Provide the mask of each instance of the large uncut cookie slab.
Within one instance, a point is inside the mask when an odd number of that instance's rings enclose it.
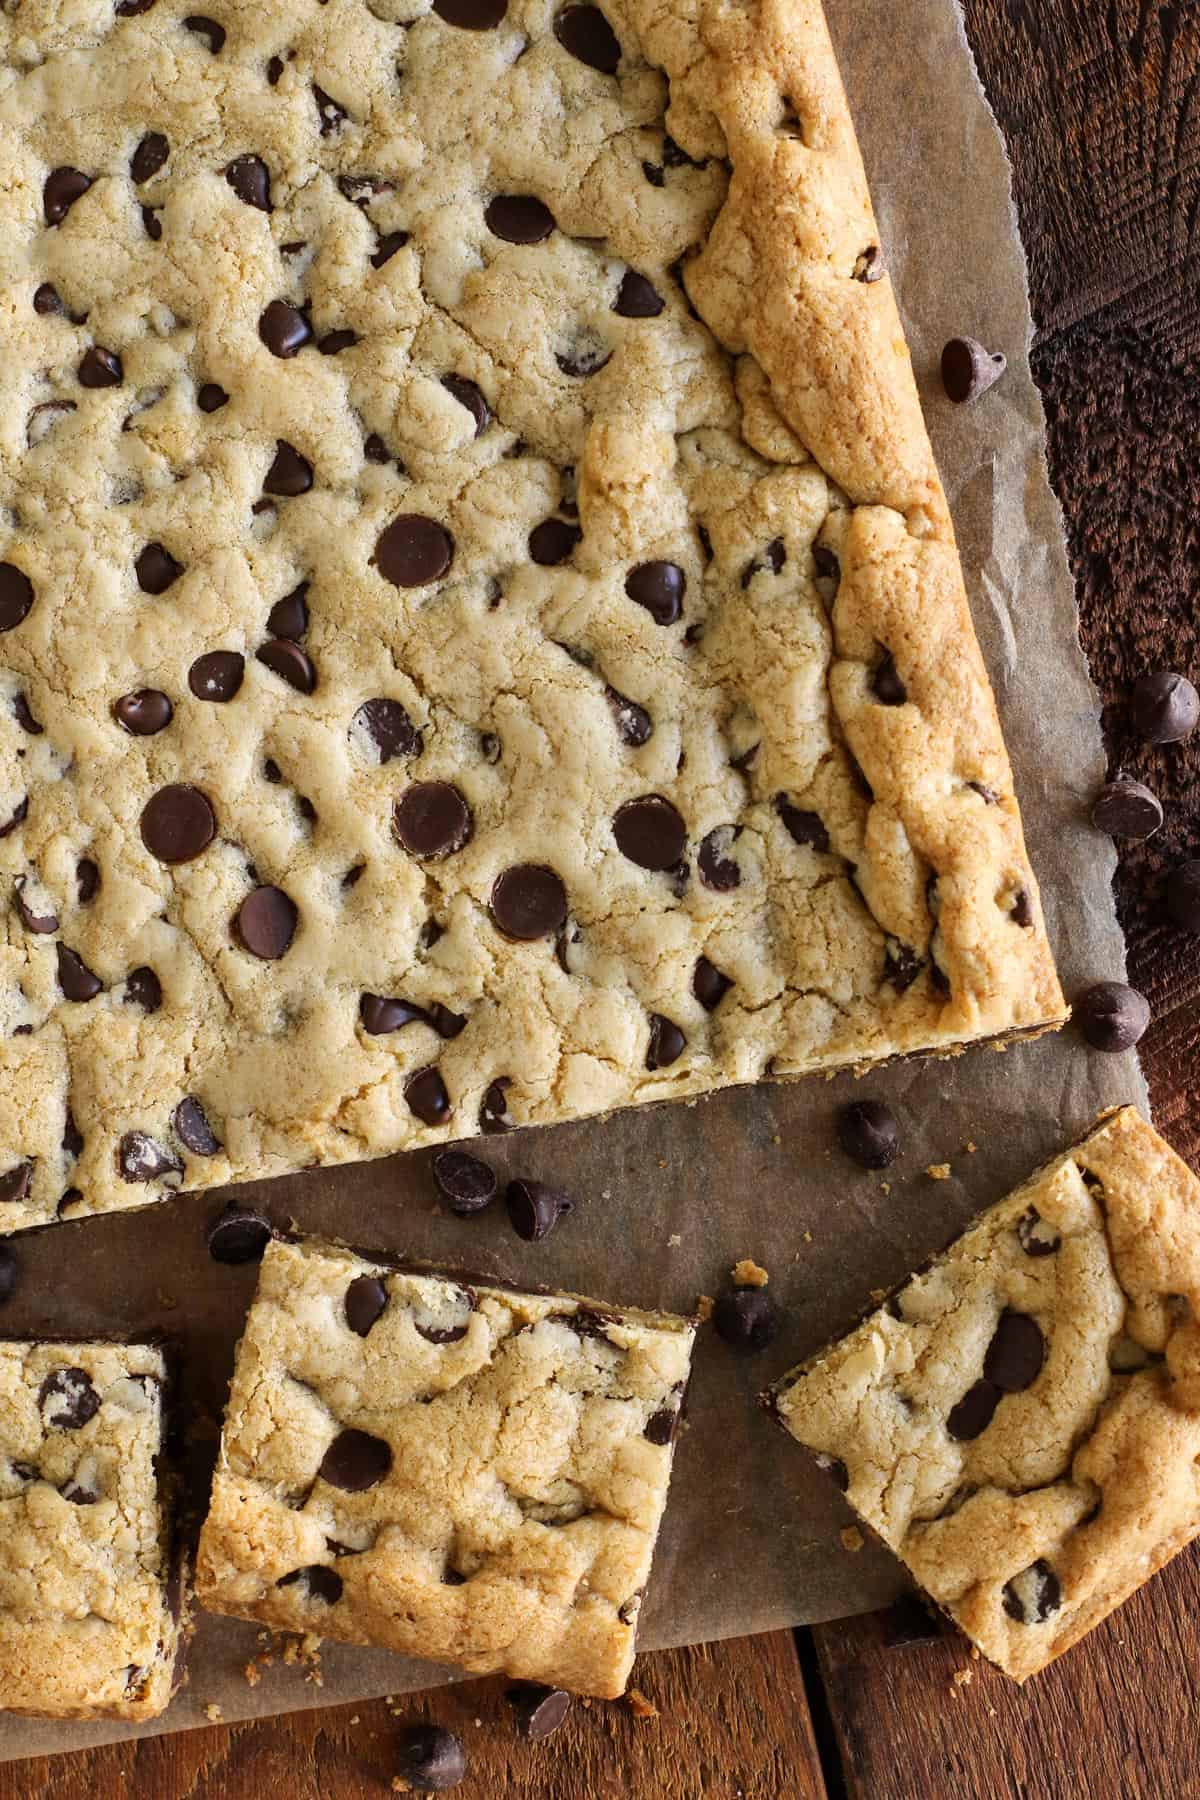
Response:
[[[236,1363],[210,1508],[200,1542],[196,1584],[206,1607],[273,1625],[610,1697],[622,1692],[633,1658],[636,1623],[665,1501],[695,1321],[622,1310],[568,1296],[533,1296],[406,1272],[329,1245],[269,1245]]]
[[[176,0],[31,0],[0,18],[0,278],[5,338],[0,431],[0,1227],[147,1203],[181,1182],[196,1187],[752,1081],[1034,1031],[1064,1016],[1006,759],[832,50],[813,0],[556,8],[537,0],[220,3],[199,18]]]
[[[1041,1170],[845,1340],[784,1378],[770,1400],[782,1423],[837,1478],[852,1506],[989,1658],[1019,1681],[1037,1672],[1086,1634],[1200,1532],[1200,1182],[1136,1112],[1125,1108],[1105,1118],[1085,1141]]]

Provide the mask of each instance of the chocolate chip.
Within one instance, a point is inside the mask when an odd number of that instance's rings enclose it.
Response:
[[[318,1473],[328,1484],[346,1492],[362,1492],[378,1484],[390,1471],[393,1459],[391,1448],[385,1441],[356,1428],[348,1428],[340,1432],[329,1445],[322,1459]]]
[[[85,354],[79,365],[77,373],[80,384],[89,389],[101,389],[121,384],[123,378],[123,368],[120,357],[112,351],[102,346],[92,346]]]
[[[844,1151],[854,1160],[870,1170],[886,1168],[894,1161],[900,1146],[898,1121],[889,1108],[881,1102],[868,1100],[848,1104],[840,1109],[837,1118],[838,1137]]]
[[[234,928],[237,936],[245,949],[262,960],[278,960],[286,953],[294,938],[299,916],[297,906],[281,888],[265,885],[255,888],[242,902],[235,917]]]
[[[892,986],[898,994],[906,992],[917,979],[924,964],[908,946],[894,942],[888,944],[885,954],[883,981]],[[934,986],[943,992],[948,991],[948,985],[937,966],[931,963],[930,973]]]
[[[784,794],[777,794],[774,803],[775,810],[785,828],[796,843],[811,848],[820,853],[828,851],[830,844],[828,832],[818,814],[794,807]]]
[[[377,434],[371,433],[364,442],[364,455],[368,461],[378,464],[386,464],[390,459],[390,453],[384,441]]]
[[[611,350],[599,339],[590,335],[579,339],[566,351],[555,353],[555,360],[559,368],[564,374],[574,378],[583,378],[599,372],[611,358]]]
[[[701,955],[697,960],[693,970],[692,989],[694,996],[704,1009],[709,1012],[714,1011],[734,983],[730,978],[721,973],[706,956]]]
[[[881,661],[877,664],[872,679],[872,689],[877,699],[884,705],[895,706],[904,704],[907,699],[907,688],[897,672],[892,654],[885,651]]]
[[[258,324],[258,333],[261,340],[273,355],[282,360],[292,359],[312,338],[313,334],[310,322],[302,311],[287,301],[277,299],[270,302],[261,315]]]
[[[605,696],[613,712],[619,738],[622,742],[631,747],[639,747],[647,742],[653,733],[653,722],[648,711],[611,686],[605,686]]]
[[[335,1570],[325,1565],[310,1565],[295,1570],[277,1580],[276,1586],[281,1587],[297,1584],[304,1585],[309,1596],[330,1605],[336,1604],[342,1595],[344,1585],[342,1579]]]
[[[319,340],[317,347],[321,354],[328,356],[340,354],[344,350],[353,346],[359,341],[357,333],[349,329],[340,329],[328,333]]]
[[[273,87],[277,84],[283,73],[285,65],[283,59],[276,55],[271,57],[267,64],[266,75],[268,84]]]
[[[6,632],[18,626],[30,612],[34,598],[34,589],[27,575],[15,565],[9,562],[0,562],[0,632]]]
[[[1200,719],[1200,696],[1188,678],[1171,671],[1158,671],[1144,676],[1135,684],[1131,699],[1131,711],[1135,730],[1148,743],[1158,745],[1178,742],[1190,736]]]
[[[141,209],[141,214],[143,225],[148,237],[155,242],[161,240],[163,228],[159,214],[162,209],[144,205]]]
[[[272,638],[262,645],[256,653],[256,659],[295,690],[305,695],[311,694],[317,686],[317,671],[311,659],[296,643],[287,638]]]
[[[365,1338],[386,1308],[388,1296],[384,1283],[375,1276],[361,1275],[352,1280],[346,1291],[344,1305],[347,1324],[354,1333]]]
[[[18,876],[14,882],[14,894],[16,909],[23,925],[30,932],[36,934],[50,934],[58,929],[59,921],[56,913],[37,914],[24,898],[23,891],[26,885],[26,876]]]
[[[0,840],[11,834],[28,817],[28,794],[19,801],[10,817],[0,827]]]
[[[568,5],[554,20],[554,35],[571,56],[595,70],[611,75],[616,73],[621,57],[620,44],[607,19],[597,6],[585,4]]]
[[[273,1235],[271,1224],[261,1213],[230,1200],[208,1228],[207,1243],[210,1257],[217,1262],[228,1265],[238,1265],[261,1260]]]
[[[654,187],[660,189],[665,186],[665,176],[662,166],[643,159],[642,166],[643,174],[648,182]]]
[[[77,199],[91,187],[92,178],[71,166],[61,166],[54,169],[46,179],[43,190],[44,217],[47,225],[58,226]]]
[[[519,1735],[527,1741],[538,1741],[550,1735],[563,1724],[571,1708],[572,1696],[567,1691],[536,1684],[522,1683],[508,1689],[506,1699],[513,1709]],[[595,8],[581,6],[568,9],[574,12],[594,12]]]
[[[137,1005],[149,1014],[157,1013],[162,1003],[162,988],[158,977],[149,967],[141,966],[132,971],[126,979],[123,998],[125,1003]]]
[[[743,1286],[721,1295],[715,1303],[712,1316],[715,1329],[724,1342],[736,1349],[747,1352],[760,1352],[773,1341],[779,1329],[778,1311],[764,1287]]]
[[[314,84],[313,93],[318,113],[320,132],[323,137],[328,136],[338,130],[349,115],[345,109],[318,85]]]
[[[743,589],[747,589],[756,574],[767,569],[774,574],[779,574],[786,562],[786,548],[782,538],[776,538],[767,545],[762,558],[752,559],[743,570],[740,584]]]
[[[659,1447],[664,1447],[672,1442],[679,1419],[679,1413],[676,1407],[665,1407],[657,1410],[648,1419],[643,1429],[643,1437],[649,1442]]]
[[[167,162],[169,155],[169,142],[162,133],[150,132],[142,138],[133,152],[130,162],[130,173],[134,184],[142,184],[151,179]]]
[[[273,210],[270,194],[270,172],[264,161],[256,154],[246,153],[232,160],[226,167],[224,172],[226,181],[240,200],[254,208],[269,213]]]
[[[480,1105],[479,1118],[480,1130],[486,1135],[502,1135],[513,1128],[513,1120],[509,1111],[506,1091],[509,1085],[508,1077],[500,1077],[493,1081],[485,1091]]]
[[[957,1441],[970,1441],[978,1437],[990,1424],[1001,1396],[1001,1391],[990,1381],[982,1379],[974,1384],[950,1411],[946,1423],[948,1434]]]
[[[628,318],[647,318],[659,316],[664,310],[665,302],[648,278],[632,270],[626,270],[621,280],[612,310],[620,316]]]
[[[879,281],[885,276],[886,269],[882,253],[878,246],[873,245],[867,247],[856,259],[853,274],[855,280],[869,284]]]
[[[539,1181],[531,1179],[518,1179],[510,1182],[506,1190],[505,1201],[509,1219],[513,1229],[523,1240],[533,1242],[543,1240],[554,1227],[561,1216],[573,1210],[573,1202],[566,1194]]]
[[[187,1096],[177,1105],[173,1118],[173,1123],[176,1134],[187,1149],[196,1155],[208,1158],[217,1154],[223,1146],[215,1134],[200,1102],[193,1096]]]
[[[505,241],[523,245],[532,244],[546,240],[556,228],[556,222],[549,208],[538,198],[528,195],[502,195],[492,199],[485,210],[484,218],[489,230],[497,237]]]
[[[493,1170],[480,1159],[462,1150],[448,1149],[437,1152],[432,1164],[433,1178],[439,1193],[456,1215],[466,1217],[481,1211],[492,1203],[497,1193],[497,1179]]]
[[[1006,358],[1002,352],[990,352],[979,342],[969,337],[953,338],[944,347],[941,359],[941,372],[944,389],[949,399],[956,404],[973,403],[992,387],[1006,371]]]
[[[1044,1362],[1045,1346],[1042,1330],[1030,1315],[1006,1308],[1002,1313],[984,1358],[984,1378],[1004,1393],[1017,1393],[1025,1390],[1036,1380]]]
[[[625,802],[613,818],[614,835],[619,848],[628,859],[646,870],[661,871],[675,867],[682,859],[687,844],[687,829],[682,817],[670,801],[659,795],[650,795]]]
[[[1042,1219],[1036,1208],[1031,1206],[1017,1221],[1015,1229],[1023,1251],[1031,1257],[1040,1257],[1053,1254],[1061,1247],[1062,1239]]]
[[[62,1147],[65,1153],[73,1160],[77,1160],[84,1148],[84,1139],[77,1126],[71,1109],[67,1107],[62,1142]]]
[[[451,1103],[444,1079],[436,1065],[431,1065],[417,1071],[406,1079],[403,1090],[407,1105],[416,1118],[432,1128],[444,1122],[451,1112]]]
[[[555,933],[565,923],[567,915],[567,897],[563,882],[554,870],[544,865],[518,864],[503,871],[494,881],[489,904],[493,923],[506,937],[518,941],[532,941]]]
[[[372,266],[377,269],[382,267],[401,249],[409,242],[409,232],[402,230],[396,230],[379,236],[377,248],[370,258]]]
[[[429,1724],[408,1727],[401,1735],[398,1748],[397,1767],[400,1779],[419,1791],[445,1791],[457,1786],[465,1777],[468,1765],[466,1752],[460,1739],[445,1729]],[[474,0],[475,12],[482,12],[485,3],[493,14],[497,5],[501,7],[499,18],[503,17],[505,0]],[[444,6],[469,8],[472,0],[439,0],[435,10],[441,11]],[[482,29],[487,27],[467,25],[468,29]],[[449,23],[462,23],[453,17]]]
[[[1003,1591],[1003,1606],[1007,1615],[1021,1624],[1043,1623],[1061,1607],[1061,1585],[1055,1572],[1044,1559],[1038,1559],[1032,1566],[1004,1585]]]
[[[0,1175],[0,1204],[20,1203],[28,1198],[32,1187],[33,1163],[27,1160],[17,1164]]]
[[[355,713],[351,727],[367,736],[375,748],[381,765],[398,756],[410,756],[420,754],[422,747],[421,733],[414,727],[406,709],[397,701],[385,698],[376,698],[363,703]]]
[[[200,15],[188,15],[183,22],[186,29],[203,40],[211,54],[217,55],[223,47],[226,40],[226,29],[213,19]]]
[[[365,993],[360,998],[359,1014],[364,1029],[368,1035],[387,1035],[413,1022],[427,1022],[427,1015],[424,1009],[403,999],[386,997]]]
[[[659,626],[673,625],[681,615],[683,598],[686,590],[686,577],[682,567],[666,561],[651,561],[635,566],[625,579],[625,592],[633,600],[647,610]]]
[[[34,310],[40,316],[62,315],[66,310],[63,301],[52,284],[46,282],[38,285],[33,297]]]
[[[567,561],[582,538],[582,532],[578,526],[558,518],[550,517],[540,522],[529,534],[528,544],[531,560],[540,566],[558,566]]]
[[[32,713],[27,697],[23,692],[17,692],[12,703],[12,710],[20,727],[28,734],[38,736],[43,735],[44,728]]]
[[[213,703],[227,703],[235,697],[244,682],[244,658],[240,653],[232,651],[213,651],[202,655],[193,662],[188,672],[188,685],[193,695],[200,700]]]
[[[43,1380],[39,1393],[39,1405],[48,1427],[63,1430],[79,1430],[100,1411],[101,1401],[87,1371],[77,1367],[64,1367],[56,1370]]]
[[[731,824],[714,827],[702,840],[697,855],[697,866],[701,882],[712,891],[723,893],[736,889],[741,883],[741,867],[727,854],[739,832],[738,828]]]
[[[440,522],[421,514],[409,513],[396,517],[378,538],[373,562],[385,579],[400,588],[425,586],[443,577],[451,566],[455,548],[453,536]]]
[[[649,1037],[645,1063],[646,1070],[653,1071],[670,1066],[682,1055],[687,1043],[685,1035],[673,1021],[658,1013],[650,1013],[649,1018]]]
[[[118,1150],[118,1165],[122,1178],[129,1183],[147,1183],[169,1175],[182,1175],[182,1165],[170,1151],[143,1131],[131,1131],[121,1138]]]
[[[268,630],[272,637],[299,641],[308,629],[309,615],[306,599],[309,583],[303,581],[272,606],[267,619]]]
[[[475,424],[475,437],[479,437],[491,420],[491,411],[481,390],[475,382],[454,374],[442,376],[442,385],[473,417]]]
[[[135,562],[135,572],[139,588],[146,593],[157,596],[167,591],[183,572],[183,567],[160,542],[151,542],[142,549]]]
[[[76,952],[59,943],[56,947],[59,985],[66,1000],[78,1003],[88,1003],[103,991],[103,983],[84,963]]]
[[[81,905],[89,904],[93,900],[101,885],[99,866],[90,858],[82,858],[77,862],[76,877],[78,899]]]
[[[292,446],[283,440],[277,439],[275,456],[265,478],[263,486],[266,494],[287,497],[294,497],[309,492],[313,483],[313,472],[311,464]]]
[[[418,782],[409,787],[395,804],[393,811],[393,830],[401,846],[420,860],[439,860],[462,849],[471,838],[473,827],[472,814],[464,797],[455,786],[442,781]]]
[[[207,414],[220,409],[228,402],[229,397],[225,390],[215,383],[208,382],[202,385],[197,393],[197,403],[201,410]]]
[[[1141,841],[1154,834],[1162,826],[1164,815],[1161,804],[1150,788],[1122,774],[1101,788],[1093,803],[1090,816],[1093,824],[1112,837]]]
[[[817,578],[840,582],[841,569],[839,559],[835,552],[826,546],[817,543],[811,548]]]
[[[1150,1023],[1150,1007],[1144,996],[1131,987],[1119,982],[1106,981],[1094,985],[1078,997],[1074,1004],[1074,1015],[1084,1038],[1093,1049],[1113,1053],[1128,1050],[1140,1040]]]
[[[18,1284],[22,1266],[17,1253],[6,1245],[0,1245],[0,1305],[12,1298]]]
[[[1168,913],[1175,924],[1186,931],[1200,934],[1200,860],[1192,859],[1178,866],[1168,877],[1166,895]]]

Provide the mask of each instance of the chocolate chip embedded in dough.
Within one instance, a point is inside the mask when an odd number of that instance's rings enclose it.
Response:
[[[687,842],[687,826],[672,802],[659,795],[647,795],[624,803],[613,818],[613,828],[617,846],[630,861],[647,870],[662,871],[675,867],[683,857]]]
[[[899,675],[891,652],[885,651],[872,676],[871,685],[876,698],[882,704],[888,706],[900,706],[908,700],[907,688]]]
[[[306,599],[309,583],[306,579],[272,605],[267,618],[267,627],[271,637],[299,641],[307,631],[309,623],[309,613]]]
[[[1005,1613],[1020,1624],[1043,1623],[1060,1609],[1062,1603],[1061,1586],[1058,1576],[1045,1559],[1038,1559],[1034,1564],[1004,1585],[1002,1599]]]
[[[501,872],[493,884],[489,905],[493,922],[506,937],[522,943],[555,934],[565,922],[567,915],[567,898],[564,884],[555,871],[545,865],[519,864]]]
[[[1061,1247],[1062,1238],[1041,1216],[1035,1207],[1030,1206],[1016,1222],[1016,1231],[1022,1250],[1031,1257],[1044,1257],[1055,1253]]]
[[[315,691],[318,680],[316,667],[307,654],[293,640],[286,638],[272,638],[262,645],[256,653],[256,659],[299,693],[309,695]]]
[[[455,374],[446,374],[441,379],[441,384],[472,416],[475,426],[475,437],[479,437],[489,424],[492,416],[490,408],[481,390],[475,382]]]
[[[120,357],[113,351],[103,346],[93,345],[85,354],[79,365],[77,373],[81,385],[89,389],[100,389],[120,385],[123,380],[123,367]]]
[[[836,582],[840,581],[841,570],[839,557],[833,550],[822,544],[815,543],[812,548],[815,571],[818,578]]]
[[[400,998],[391,998],[364,992],[360,999],[359,1012],[361,1023],[367,1034],[373,1036],[388,1035],[412,1023],[422,1023],[429,1022],[424,1008]]]
[[[432,1162],[432,1173],[438,1192],[456,1215],[466,1217],[481,1211],[491,1204],[497,1194],[497,1179],[494,1171],[478,1157],[460,1149],[447,1149],[438,1152]]]
[[[776,813],[791,837],[799,845],[810,847],[819,853],[828,851],[830,844],[829,834],[818,814],[814,812],[798,808],[792,804],[784,793],[775,795],[774,805]]]
[[[687,1042],[685,1034],[673,1021],[659,1013],[650,1013],[649,1018],[650,1028],[645,1063],[646,1069],[651,1072],[673,1065],[683,1053]]]
[[[446,781],[415,782],[400,797],[393,808],[393,830],[401,846],[418,860],[439,860],[462,849],[471,838],[473,827],[471,810],[459,789]]]
[[[211,1125],[200,1101],[194,1096],[186,1096],[178,1105],[173,1116],[173,1123],[176,1134],[187,1149],[197,1156],[210,1157],[218,1154],[222,1146]]]
[[[78,900],[81,905],[89,905],[101,888],[101,879],[99,868],[95,861],[90,858],[84,857],[79,859],[76,869],[76,880]]]
[[[312,340],[313,332],[309,320],[299,308],[284,300],[277,299],[270,302],[261,315],[258,324],[258,336],[273,356],[283,360],[291,359]]]
[[[514,1121],[509,1110],[507,1092],[510,1082],[508,1077],[497,1077],[486,1089],[480,1105],[479,1126],[484,1135],[502,1135],[514,1128]]]
[[[143,205],[140,210],[144,228],[148,237],[154,242],[161,241],[163,228],[159,215],[162,208]]]
[[[208,1251],[214,1261],[233,1266],[261,1260],[273,1235],[271,1224],[261,1213],[230,1201],[210,1225],[207,1235]]]
[[[313,94],[317,109],[320,133],[324,137],[338,131],[349,115],[344,107],[318,85],[314,83]]]
[[[351,1281],[344,1296],[344,1307],[347,1324],[354,1333],[365,1338],[385,1310],[387,1303],[387,1290],[383,1282],[375,1276],[361,1275]]]
[[[1045,1358],[1045,1342],[1041,1329],[1034,1318],[1028,1314],[1006,1308],[1001,1315],[985,1355],[983,1368],[984,1378],[1004,1393],[1018,1393],[1030,1387],[1040,1372]]]
[[[129,1183],[148,1183],[164,1177],[182,1175],[182,1165],[172,1152],[143,1131],[131,1131],[122,1136],[118,1149],[118,1165],[122,1178]]]
[[[30,735],[39,736],[44,734],[44,728],[32,713],[27,696],[22,692],[18,692],[13,699],[12,711],[21,729]]]
[[[596,71],[611,75],[616,73],[621,57],[620,44],[608,20],[598,6],[587,4],[572,4],[559,12],[554,22],[554,35],[566,51],[577,60]]]
[[[212,651],[197,658],[190,667],[188,675],[189,689],[196,698],[206,702],[224,704],[232,700],[240,691],[244,677],[244,657],[237,651]]]
[[[9,631],[21,624],[31,610],[34,600],[34,588],[28,576],[12,562],[0,562],[0,633]]]
[[[169,155],[169,144],[167,138],[160,132],[150,132],[143,136],[133,152],[130,162],[130,172],[133,182],[140,185],[151,179],[167,162]]]
[[[11,815],[0,826],[0,839],[7,837],[21,824],[25,821],[28,815],[29,805],[28,795],[24,795],[17,803]]]
[[[733,981],[725,975],[705,956],[701,955],[694,966],[692,980],[692,990],[696,999],[706,1011],[713,1012],[733,985]]]
[[[318,1476],[330,1485],[346,1492],[362,1492],[376,1485],[385,1478],[392,1466],[393,1458],[390,1446],[383,1440],[356,1428],[349,1428],[340,1432],[329,1445],[319,1467]]]
[[[886,272],[886,266],[882,252],[878,246],[872,245],[861,251],[856,260],[853,273],[853,279],[866,284],[872,284],[883,279]]]
[[[654,1412],[648,1419],[643,1429],[643,1437],[649,1442],[660,1447],[668,1445],[673,1439],[680,1415],[677,1407],[663,1407]]]
[[[555,353],[555,361],[562,373],[573,378],[584,378],[598,373],[609,362],[612,353],[608,346],[592,334],[588,333],[578,338],[564,351]]]
[[[24,1160],[0,1174],[0,1204],[11,1204],[23,1202],[28,1198],[32,1187],[33,1167],[32,1161]]]
[[[558,566],[567,561],[582,538],[582,532],[578,526],[560,518],[548,517],[535,526],[529,534],[528,545],[532,561],[540,566]]]
[[[92,1382],[89,1372],[79,1367],[63,1367],[55,1370],[44,1379],[39,1390],[39,1406],[48,1427],[60,1430],[79,1430],[100,1411],[101,1399]]]
[[[103,983],[86,965],[76,952],[59,942],[56,946],[59,985],[65,999],[77,1003],[87,1003],[103,992]]]
[[[113,716],[124,730],[135,736],[151,736],[166,728],[173,718],[173,706],[167,695],[156,689],[139,689],[120,697],[113,705]]]
[[[404,1085],[404,1097],[411,1112],[425,1125],[433,1127],[443,1123],[452,1111],[449,1094],[444,1080],[436,1065],[430,1065],[409,1076]]]
[[[655,560],[637,565],[628,574],[625,581],[625,591],[628,597],[647,610],[656,623],[662,626],[672,625],[680,618],[686,586],[686,574],[680,566],[668,561]]]
[[[376,752],[381,766],[397,756],[406,757],[421,754],[422,738],[403,705],[394,699],[381,697],[364,702],[354,714],[352,729],[368,739]]]
[[[156,1013],[161,1008],[163,995],[160,981],[153,970],[145,966],[140,966],[132,971],[126,979],[123,997],[124,1003],[137,1005],[149,1014]]]
[[[612,310],[620,316],[634,319],[657,317],[664,311],[665,301],[647,277],[631,269],[626,271],[622,277]]]
[[[284,1587],[296,1584],[302,1585],[310,1598],[317,1599],[329,1605],[336,1604],[341,1598],[344,1588],[343,1580],[335,1570],[327,1566],[314,1564],[297,1569],[277,1580],[276,1587]]]
[[[498,238],[515,244],[528,245],[544,241],[557,229],[554,216],[544,202],[532,195],[501,195],[492,199],[485,209],[484,218],[489,230]]]
[[[50,226],[57,226],[66,216],[71,207],[92,185],[92,178],[72,166],[60,166],[51,171],[44,184],[43,191],[43,205],[45,221]]]
[[[209,382],[203,384],[198,390],[197,403],[201,410],[207,414],[217,411],[229,402],[229,394],[216,383]]]
[[[296,497],[309,491],[313,484],[313,467],[294,447],[283,440],[277,439],[275,456],[264,480],[264,493],[282,497]]]
[[[204,15],[188,15],[183,22],[186,29],[203,41],[210,53],[215,56],[220,52],[226,42],[226,32],[224,27],[216,21]]]
[[[377,541],[373,562],[385,579],[400,588],[425,586],[443,577],[452,565],[455,547],[452,535],[439,521],[418,513],[399,514],[385,529]]]
[[[247,153],[234,158],[227,166],[224,171],[226,181],[239,199],[252,208],[268,213],[273,210],[270,193],[270,172],[265,162],[257,154]]]
[[[712,828],[702,840],[697,855],[697,867],[702,884],[714,892],[725,893],[735,890],[741,883],[741,870],[737,862],[728,854],[738,834],[738,828],[731,823]]]
[[[146,593],[157,596],[167,591],[183,572],[183,567],[160,542],[151,542],[144,546],[135,560],[135,572],[139,588]]]
[[[376,250],[370,257],[371,265],[377,269],[381,268],[401,249],[408,243],[410,234],[403,230],[396,230],[379,236]]]
[[[263,885],[255,888],[241,904],[235,917],[234,926],[236,934],[245,949],[262,960],[278,960],[287,952],[293,940],[299,919],[297,906],[283,890],[275,886]]]
[[[57,930],[59,926],[58,916],[52,911],[45,913],[37,913],[24,898],[24,890],[27,884],[27,878],[23,874],[14,880],[14,896],[17,913],[25,929],[36,935],[47,935]]]
[[[971,1441],[978,1437],[990,1424],[1002,1395],[1000,1389],[989,1380],[981,1379],[968,1390],[950,1411],[946,1423],[948,1434],[957,1441]]]
[[[944,347],[941,359],[942,382],[948,398],[956,404],[973,403],[989,390],[1005,372],[1007,365],[1004,353],[988,351],[985,346],[973,338],[961,337],[949,340]]]

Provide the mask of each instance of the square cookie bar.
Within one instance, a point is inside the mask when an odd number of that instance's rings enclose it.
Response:
[[[276,1242],[269,1245],[236,1362],[211,1502],[198,1550],[197,1589],[206,1607],[269,1624],[607,1697],[621,1694],[633,1659],[636,1622],[665,1502],[695,1326],[693,1320],[616,1309],[572,1296],[537,1296],[410,1272],[329,1245]]]
[[[181,1573],[172,1548],[171,1501],[162,1459],[168,1371],[162,1349],[142,1344],[0,1341],[0,1709],[54,1717],[148,1719],[164,1711],[174,1690],[176,1657],[181,1635]]]
[[[1019,1682],[1036,1673],[1083,1636],[1200,1532],[1200,1182],[1140,1116],[1128,1107],[1104,1117],[1090,1135],[999,1204],[850,1336],[785,1377],[768,1399],[783,1424],[834,1475],[854,1509],[990,1659]]]
[[[0,865],[0,1228],[142,1204],[183,1183],[194,1188],[748,1082],[1035,1031],[1064,1017],[1007,760],[841,83],[817,0],[605,0],[601,7],[546,0],[218,0],[200,17],[186,0],[31,0],[0,12]]]

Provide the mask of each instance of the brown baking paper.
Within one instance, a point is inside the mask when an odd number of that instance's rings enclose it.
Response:
[[[554,1284],[612,1301],[687,1311],[743,1256],[766,1266],[785,1324],[769,1353],[743,1359],[702,1331],[666,1521],[643,1614],[645,1649],[747,1633],[861,1611],[889,1599],[901,1584],[898,1565],[879,1547],[848,1555],[837,1536],[850,1517],[837,1493],[754,1403],[762,1386],[849,1325],[868,1303],[1089,1122],[1102,1106],[1146,1099],[1135,1058],[1088,1055],[1072,1030],[1003,1052],[982,1046],[949,1063],[920,1059],[867,1076],[727,1092],[694,1104],[651,1108],[485,1143],[501,1177],[518,1170],[570,1186],[578,1208],[543,1245],[517,1241],[498,1206],[475,1222],[438,1215],[424,1152],[238,1189],[278,1221],[512,1282]],[[1031,327],[1003,145],[983,99],[953,0],[826,0],[939,457],[959,531],[974,613],[1000,706],[1050,930],[1068,996],[1090,980],[1122,976],[1125,956],[1110,894],[1113,848],[1086,824],[1087,800],[1104,775],[1097,706],[1081,653],[1057,506],[1046,481],[1041,409],[1026,359]],[[107,1219],[60,1225],[22,1240],[25,1279],[2,1319],[6,1334],[121,1335],[166,1327],[183,1348],[187,1426],[198,1461],[211,1460],[227,1377],[256,1270],[214,1266],[203,1234],[222,1201],[210,1193]],[[0,1757],[16,1757],[201,1724],[214,1705],[227,1720],[398,1692],[453,1678],[444,1669],[330,1644],[322,1654],[323,1687],[277,1660],[251,1689],[242,1672],[260,1645],[256,1627],[203,1616],[190,1653],[190,1682],[163,1720],[138,1728],[0,1719]],[[904,1151],[885,1177],[857,1171],[833,1145],[833,1108],[852,1093],[885,1096],[901,1118]],[[964,331],[1007,353],[1009,373],[978,407],[954,409],[942,395],[936,369],[943,340]],[[952,1174],[938,1182],[924,1172],[943,1163]]]

